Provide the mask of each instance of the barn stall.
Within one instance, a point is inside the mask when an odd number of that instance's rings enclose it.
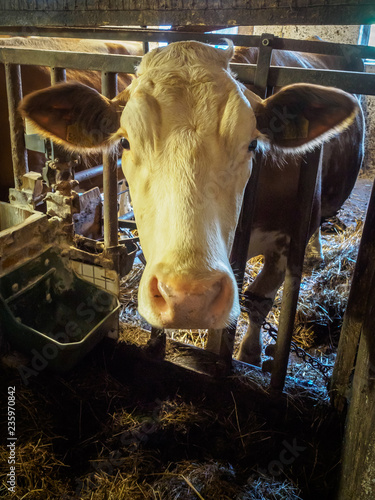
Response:
[[[233,332],[224,332],[218,355],[170,342],[166,346],[163,332],[153,331],[145,349],[106,339],[72,371],[64,375],[55,375],[45,371],[43,359],[34,358],[34,365],[23,364],[18,376],[4,369],[3,394],[13,387],[17,411],[17,494],[43,498],[217,498],[317,498],[331,498],[337,486],[343,419],[330,408],[323,391],[288,378],[283,392],[285,374],[295,303],[284,305],[285,325],[281,353],[271,377],[255,369],[235,362],[229,376]],[[134,72],[134,58],[119,62],[111,57],[77,57],[38,51],[22,53],[9,48],[2,51],[8,74],[11,116],[16,118],[18,64],[36,64],[56,68],[54,75],[71,66],[103,70],[104,93],[113,94],[113,73]],[[37,4],[27,20],[42,28],[32,31],[37,35],[88,36],[140,40],[146,43],[159,40],[196,39],[218,44],[223,36],[100,29],[43,28],[47,24],[64,24],[56,11],[48,12],[49,5]],[[268,66],[273,47],[307,51],[324,50],[343,51],[342,47],[278,39],[265,35],[260,37],[232,37],[236,44],[261,46],[258,67],[233,67],[243,81],[257,81],[260,87],[289,84],[291,75]],[[111,194],[117,193],[117,183],[108,157],[104,162],[104,248],[115,249],[114,263],[95,246],[94,258],[83,254],[82,247],[68,250],[70,258],[85,265],[101,263],[115,282],[114,270],[123,275],[129,271],[128,251],[118,250],[118,233],[110,222],[117,218],[117,202],[108,207]],[[343,389],[352,369],[353,361],[357,343],[350,323],[355,317],[366,341],[371,325],[371,281],[373,274],[369,264],[361,263],[354,278],[364,287],[359,296],[355,290],[346,320],[348,332],[346,339],[354,348],[340,351],[336,376]],[[37,256],[41,243],[47,246],[58,237],[62,245],[60,221],[33,214],[38,224],[35,235],[25,247],[25,235],[19,235],[12,227],[6,228],[15,242],[11,255],[16,264],[24,257],[26,247],[29,258]],[[31,183],[34,192],[38,179],[29,174],[20,160],[24,155],[22,123],[12,123],[17,153],[14,160],[16,179]],[[100,25],[105,22],[131,24],[133,20],[131,7],[125,22],[114,8],[98,12],[94,4],[89,6],[88,24]],[[372,79],[348,74],[343,87],[353,92],[371,94]],[[32,33],[20,21],[22,8],[15,13],[8,9],[4,16],[8,24],[19,24],[15,29],[4,28],[4,32],[18,34]],[[343,484],[339,498],[362,498],[372,495],[370,483],[355,485],[355,495]],[[180,23],[179,18],[167,17],[164,10],[155,12],[154,20],[137,18],[137,24]],[[352,416],[345,446],[366,454],[372,451],[353,444],[350,439],[359,435]],[[233,13],[215,9],[222,18],[212,18],[205,8],[206,24],[237,24],[224,16]],[[250,236],[244,229],[236,239],[238,265],[244,269],[243,240]],[[373,237],[367,228],[360,255],[371,253]],[[66,11],[63,18],[73,24],[82,24],[82,13]],[[10,472],[8,461],[9,449],[4,446],[4,489]],[[362,365],[355,384],[367,383],[366,365]],[[15,185],[13,209],[20,213],[19,202],[26,195],[18,193]],[[330,85],[343,86],[342,75],[331,74]],[[63,232],[71,237],[72,223],[69,212]],[[9,278],[13,263],[9,258],[1,272]],[[361,358],[367,364],[370,350],[361,345]],[[356,463],[371,468],[371,454]],[[351,407],[351,413],[361,412],[362,403],[357,401]],[[353,469],[347,462],[352,453],[344,456],[344,471]],[[369,302],[352,303],[357,297],[369,296]],[[371,50],[364,49],[363,57],[371,57]],[[250,11],[238,9],[236,14],[241,16]],[[121,270],[119,252],[126,263]],[[250,192],[245,202],[251,204],[252,196]],[[365,227],[374,227],[369,218]],[[63,196],[71,198],[71,190]],[[307,73],[299,77],[306,81]],[[307,179],[307,189],[313,183]],[[361,22],[357,16],[352,22]],[[367,269],[365,278],[360,274]]]

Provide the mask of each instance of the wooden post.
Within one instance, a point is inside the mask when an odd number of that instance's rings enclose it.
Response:
[[[366,310],[353,381],[352,394],[347,419],[347,426],[344,440],[341,477],[338,495],[338,500],[373,500],[375,496],[375,338],[374,334],[375,324],[375,275],[373,274],[367,299],[361,296],[366,305]],[[371,259],[375,259],[374,253]]]
[[[331,399],[335,407],[341,411],[345,408],[350,376],[353,370],[355,357],[356,355],[364,318],[367,313],[367,306],[366,297],[368,296],[371,283],[375,274],[375,183],[374,183],[370,199],[353,277],[348,302],[343,321],[337,355],[331,381]]]

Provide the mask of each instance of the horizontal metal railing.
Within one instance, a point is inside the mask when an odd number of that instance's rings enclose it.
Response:
[[[50,67],[67,68],[82,70],[92,70],[116,73],[135,73],[136,68],[142,60],[142,56],[135,56],[112,54],[101,54],[57,51],[37,49],[28,49],[16,47],[0,47],[0,62],[6,64],[34,65]],[[336,87],[351,93],[375,95],[375,74],[319,69],[312,69],[270,66],[268,83],[270,86],[281,87],[296,82],[313,83]],[[231,69],[243,83],[253,83],[256,69],[256,64],[240,64],[230,63]]]
[[[168,30],[129,28],[99,28],[49,27],[0,27],[0,34],[9,34],[15,36],[36,36],[109,40],[126,41],[157,42],[165,42],[169,43],[186,40],[194,40],[212,44],[219,44],[223,42],[223,38],[231,39],[236,46],[258,47],[261,39],[260,35],[247,35],[208,33],[187,32]],[[342,56],[346,58],[354,56],[366,59],[375,59],[375,46],[360,46],[352,44],[344,44],[315,40],[299,40],[275,37],[273,43],[273,49],[297,51],[311,53]]]

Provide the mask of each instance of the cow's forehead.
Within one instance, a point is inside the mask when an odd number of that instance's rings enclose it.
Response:
[[[208,67],[212,66],[221,67],[227,69],[231,58],[233,54],[233,47],[231,46],[226,50],[217,49],[211,46],[198,42],[192,41],[174,42],[166,47],[156,49],[148,53],[144,56],[140,65],[137,71],[138,76],[142,75],[148,70],[158,68],[162,66],[170,67],[170,69],[179,67],[184,68],[191,68],[197,65],[204,67]]]
[[[131,85],[130,98],[121,119],[121,127],[130,134],[138,136],[141,131],[144,141],[148,135],[150,139],[155,140],[155,129],[159,130],[156,135],[162,137],[164,132],[168,133],[189,132],[200,134],[221,136],[228,141],[236,142],[249,139],[252,131],[255,127],[255,117],[250,110],[250,106],[240,87],[230,74],[222,69],[194,68],[185,67],[178,69],[174,68],[169,71],[161,68],[156,68],[152,71],[144,73]]]

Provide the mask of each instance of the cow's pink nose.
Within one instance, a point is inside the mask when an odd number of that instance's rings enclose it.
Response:
[[[160,318],[162,326],[166,328],[221,328],[226,321],[233,302],[233,286],[229,276],[223,273],[218,273],[211,279],[191,281],[187,279],[170,279],[153,277],[150,282],[151,306],[154,312]]]

